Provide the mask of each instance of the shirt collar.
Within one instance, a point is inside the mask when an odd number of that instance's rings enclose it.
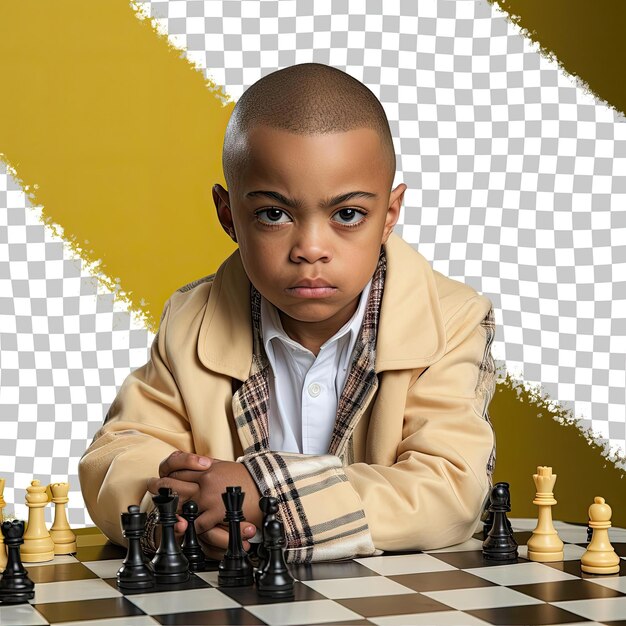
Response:
[[[273,352],[271,345],[272,340],[277,339],[294,349],[305,350],[302,346],[289,337],[284,330],[277,308],[270,302],[261,295],[261,329],[265,351],[272,361]],[[349,341],[355,342],[363,320],[372,283],[372,279],[370,279],[361,293],[359,303],[357,309],[351,318],[330,338],[320,347],[322,348],[338,340],[345,335],[350,334]]]
[[[376,372],[429,366],[443,356],[446,346],[446,337],[442,304],[457,296],[461,285],[433,270],[429,261],[411,245],[393,232],[384,246],[388,269],[385,281],[384,296],[380,304],[380,320],[377,331],[376,350]],[[251,285],[243,266],[238,249],[218,268],[213,281],[181,295],[177,293],[173,305],[184,307],[188,300],[190,304],[184,311],[199,310],[202,317],[196,341],[199,361],[209,370],[244,381],[249,375],[254,362],[254,344],[257,334],[253,332],[256,323],[251,312]]]

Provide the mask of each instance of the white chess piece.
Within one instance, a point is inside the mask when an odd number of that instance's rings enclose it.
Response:
[[[557,475],[552,473],[552,468],[545,466],[537,466],[537,473],[533,475],[536,488],[536,496],[532,503],[539,507],[538,514],[538,523],[532,535],[527,544],[529,560],[539,562],[549,562],[562,561],[564,557],[563,543],[553,525],[551,507],[557,503],[553,494],[553,490]]]
[[[7,561],[7,555],[6,546],[4,545],[3,536],[0,530],[0,572],[4,571]]]
[[[612,512],[611,508],[602,497],[594,497],[594,503],[589,508],[589,525],[593,530],[593,535],[586,551],[581,558],[581,568],[583,572],[594,574],[611,574],[618,573],[620,569],[620,558],[615,552],[609,540],[608,529],[611,525],[610,521]]]
[[[52,496],[52,501],[55,506],[55,511],[54,522],[50,530],[50,535],[54,543],[54,551],[55,555],[64,555],[71,554],[76,552],[76,538],[69,525],[67,518],[65,507],[68,501],[69,483],[65,482],[57,482],[49,485]]]
[[[45,524],[44,510],[48,503],[48,497],[46,493],[46,486],[41,485],[39,480],[32,480],[31,486],[27,487],[26,504],[29,508],[28,523],[24,538],[24,542],[20,549],[22,562],[42,562],[52,560],[54,556],[54,543]]]

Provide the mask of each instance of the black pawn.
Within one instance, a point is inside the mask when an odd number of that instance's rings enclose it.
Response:
[[[259,507],[263,515],[261,530],[261,542],[258,546],[257,551],[257,555],[259,559],[258,567],[254,573],[255,582],[258,582],[258,577],[265,568],[267,566],[269,553],[266,547],[266,541],[264,531],[264,527],[268,513],[268,505],[271,497],[266,496],[262,496],[259,501]]]
[[[587,526],[587,543],[590,543],[592,539],[593,535],[593,528],[592,530],[591,526]]]
[[[205,557],[202,549],[199,543],[195,527],[195,520],[197,519],[199,511],[198,506],[193,500],[187,500],[182,507],[182,515],[187,521],[187,527],[182,545],[182,550],[189,563],[189,569],[192,571],[200,571],[204,569],[205,561]]]
[[[285,562],[284,551],[286,543],[283,523],[275,517],[278,510],[278,502],[276,498],[269,498],[266,519],[263,524],[263,530],[265,546],[268,553],[266,566],[260,573],[257,580],[257,591],[260,596],[278,599],[294,597],[294,579],[291,575]]]
[[[34,598],[34,585],[22,563],[19,546],[23,543],[24,522],[20,520],[3,521],[1,530],[7,549],[7,561],[5,569],[0,580],[0,603],[9,604],[16,604],[25,603]]]
[[[517,544],[512,534],[510,524],[505,514],[511,510],[510,501],[509,483],[501,482],[495,485],[491,494],[491,502],[489,510],[493,515],[493,524],[483,544],[482,552],[485,559],[492,560],[496,560],[500,562],[516,562],[518,555]]]
[[[226,511],[224,521],[229,523],[229,542],[227,551],[218,567],[218,585],[230,587],[248,586],[253,584],[253,567],[248,555],[243,548],[240,523],[245,520],[242,509],[245,494],[239,486],[228,486],[222,496]]]
[[[152,498],[159,511],[159,518],[158,523],[161,527],[161,538],[159,547],[151,562],[157,584],[169,584],[182,583],[189,580],[189,563],[176,541],[174,527],[177,521],[176,514],[178,502],[178,494],[167,488],[160,488],[159,493]]]
[[[493,521],[494,515],[491,511],[489,511],[485,520],[483,524],[483,540],[487,539],[488,534],[491,529],[493,525]]]
[[[140,541],[144,533],[148,514],[140,512],[140,507],[136,505],[130,505],[127,512],[121,513],[121,524],[124,536],[128,543],[127,555],[117,573],[117,586],[124,589],[142,589],[154,587],[155,582],[153,573],[141,549]]]

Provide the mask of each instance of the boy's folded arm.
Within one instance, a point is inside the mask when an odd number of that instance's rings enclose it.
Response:
[[[128,375],[110,407],[105,421],[79,462],[78,471],[85,504],[92,519],[111,540],[124,544],[120,526],[120,514],[131,504],[137,504],[143,500],[145,505],[148,479],[159,474],[159,463],[176,449],[193,451],[191,432],[182,397],[170,368],[165,349],[165,338],[170,301],[165,304],[159,330],[153,341],[148,362]]]
[[[434,549],[468,540],[474,531],[490,488],[494,437],[487,410],[495,389],[495,366],[491,352],[494,331],[493,310],[489,311],[480,323],[463,331],[461,337],[449,337],[452,346],[440,360],[428,367],[409,389],[401,442],[398,448],[396,461],[391,467],[358,463],[346,467],[346,473],[351,484],[360,495],[376,547],[385,550]]]
[[[408,389],[401,440],[398,446],[395,464],[389,465],[359,462],[343,467],[339,458],[331,455],[303,455],[274,452],[256,453],[242,458],[263,493],[279,497],[288,540],[288,560],[299,562],[361,556],[380,550],[412,550],[442,547],[463,541],[470,537],[480,516],[490,483],[488,467],[493,446],[493,432],[487,416],[487,408],[495,387],[495,369],[490,349],[493,338],[493,310],[477,325],[462,325],[463,330],[449,337],[449,348],[444,356],[425,370]]]

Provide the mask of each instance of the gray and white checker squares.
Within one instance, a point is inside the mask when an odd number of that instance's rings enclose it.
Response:
[[[136,3],[139,19],[150,18],[204,75],[224,87],[234,100],[263,75],[292,64],[313,61],[337,66],[364,82],[382,102],[389,118],[398,157],[396,181],[408,184],[397,232],[414,245],[440,272],[469,284],[494,301],[497,330],[492,350],[501,372],[505,370],[565,407],[616,454],[626,454],[626,282],[622,281],[626,265],[626,127],[624,117],[596,98],[547,58],[497,8],[482,0],[379,1],[177,1]],[[12,177],[0,169],[0,472],[8,475],[5,499],[22,516],[25,487],[34,475],[44,480],[71,480],[69,517],[74,525],[87,524],[75,468],[127,373],[144,363],[153,337],[95,278],[92,271],[43,225]]]

